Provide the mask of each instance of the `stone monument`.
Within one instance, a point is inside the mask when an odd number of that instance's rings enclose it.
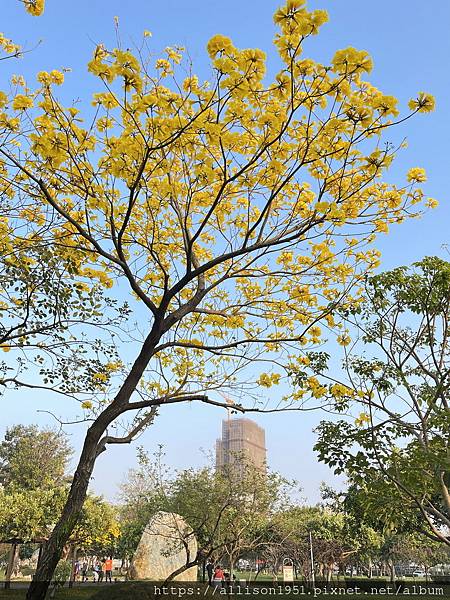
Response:
[[[130,575],[131,579],[144,580],[163,581],[175,571],[187,562],[186,544],[189,550],[190,560],[194,560],[197,552],[197,543],[194,533],[180,515],[161,511],[155,514],[149,522],[144,531],[133,558],[130,568]],[[177,576],[173,580],[180,581],[197,581],[197,566],[193,566]]]

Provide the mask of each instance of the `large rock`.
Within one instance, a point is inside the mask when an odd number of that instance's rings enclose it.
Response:
[[[186,563],[187,553],[183,541],[188,545],[191,561],[195,558],[197,551],[197,542],[193,532],[180,515],[174,513],[158,512],[150,521],[145,529],[134,555],[130,570],[130,578],[140,580],[144,579],[156,581],[163,581],[176,570]],[[176,576],[174,580],[183,581],[197,581],[197,567],[195,566]]]

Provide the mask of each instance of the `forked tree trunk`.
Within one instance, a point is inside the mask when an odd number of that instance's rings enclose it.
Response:
[[[86,436],[76,471],[74,475],[68,497],[60,517],[48,540],[44,544],[42,554],[37,566],[36,572],[27,592],[26,600],[44,600],[54,572],[62,553],[64,546],[68,541],[81,513],[99,449],[99,443],[109,425],[121,414],[127,410],[126,405],[137,386],[154,352],[155,347],[162,335],[161,321],[157,320],[154,324],[141,349],[129,373],[114,400],[97,418],[88,430]]]

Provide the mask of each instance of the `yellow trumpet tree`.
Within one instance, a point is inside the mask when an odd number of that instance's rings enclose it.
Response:
[[[268,387],[280,382],[283,364],[304,358],[304,350],[321,342],[321,327],[337,328],[333,315],[337,306],[359,302],[358,281],[379,262],[379,254],[371,245],[377,234],[417,213],[417,205],[427,201],[418,185],[425,175],[416,167],[402,186],[386,183],[381,177],[395,156],[395,147],[382,139],[385,131],[418,113],[433,110],[433,97],[421,92],[409,105],[409,111],[400,117],[396,99],[382,92],[366,81],[373,64],[367,52],[349,48],[337,51],[329,66],[301,56],[304,40],[316,34],[328,17],[324,10],[307,11],[302,0],[289,0],[273,15],[279,30],[274,41],[279,57],[279,72],[266,77],[266,54],[258,49],[238,49],[228,37],[216,34],[206,46],[212,65],[211,82],[199,81],[181,47],[168,47],[156,61],[148,49],[148,31],[136,52],[99,45],[87,67],[100,84],[90,106],[63,104],[55,89],[65,81],[63,72],[39,72],[35,90],[16,77],[14,95],[0,94],[0,191],[9,210],[2,223],[2,237],[25,244],[56,247],[60,259],[69,262],[73,278],[87,287],[97,281],[121,298],[127,285],[143,337],[128,371],[113,365],[98,375],[105,387],[101,403],[96,397],[84,405],[92,417],[64,511],[44,549],[27,598],[43,599],[63,547],[79,517],[97,456],[113,443],[129,443],[166,404],[194,401],[225,406],[210,396],[210,390],[257,384]],[[123,436],[108,435],[107,428],[128,413],[133,417]],[[253,405],[233,404],[235,411],[259,410]],[[311,379],[310,396],[320,397],[321,391]],[[302,407],[283,402],[272,410]]]

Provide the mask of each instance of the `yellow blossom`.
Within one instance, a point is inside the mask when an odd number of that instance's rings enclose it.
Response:
[[[360,413],[360,414],[355,420],[355,424],[360,427],[363,427],[365,424],[370,423],[370,416],[366,413]]]
[[[57,85],[61,85],[64,81],[64,74],[61,72],[57,70],[52,70],[50,74],[52,83],[56,84]]]
[[[108,378],[107,374],[103,373],[95,373],[92,378],[98,382],[103,383],[107,382]]]
[[[49,85],[52,81],[51,74],[45,71],[40,71],[37,75],[37,81],[45,85]]]
[[[281,377],[279,374],[274,373],[270,374],[266,373],[262,373],[259,378],[258,377],[257,383],[262,386],[268,388],[275,384],[276,386],[279,382]]]
[[[228,37],[221,35],[214,35],[209,41],[207,45],[207,49],[209,54],[211,58],[215,58],[218,53],[226,53],[232,51],[234,47],[231,41]]]
[[[435,108],[435,98],[430,94],[424,92],[420,92],[416,98],[409,101],[408,106],[411,110],[422,112],[432,112]]]
[[[360,51],[352,47],[350,47],[336,51],[332,61],[333,69],[339,73],[347,73],[370,72],[373,66],[372,60],[366,51]]]
[[[13,43],[12,40],[4,36],[4,34],[0,32],[0,48],[1,48],[8,54],[17,54],[20,50],[20,46],[16,44]]]
[[[431,198],[428,198],[426,202],[426,206],[433,209],[437,207],[439,204],[438,200],[435,199],[430,197]]]
[[[33,99],[30,97],[22,94],[18,94],[14,99],[12,105],[13,109],[18,110],[25,110],[25,109],[33,107]]]
[[[415,168],[412,168],[408,171],[407,178],[409,182],[425,182],[427,179],[425,169],[417,167],[413,167]]]
[[[24,0],[25,7],[27,11],[28,12],[32,15],[34,16],[38,16],[42,15],[43,12],[45,7],[45,0]]]
[[[338,344],[342,346],[347,346],[351,341],[351,340],[348,334],[345,333],[338,336],[337,339]]]

